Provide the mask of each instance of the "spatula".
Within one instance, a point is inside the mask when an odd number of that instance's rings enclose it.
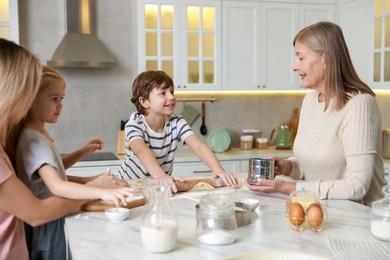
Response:
[[[205,124],[205,102],[202,102],[202,112],[201,110],[202,116],[202,123],[200,128],[200,132],[202,135],[206,135],[207,133],[207,128]]]

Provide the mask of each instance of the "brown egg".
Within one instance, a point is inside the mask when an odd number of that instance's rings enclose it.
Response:
[[[299,226],[303,224],[305,220],[305,212],[301,204],[296,202],[292,203],[291,203],[289,207],[289,219],[291,224],[295,226]]]
[[[322,224],[323,220],[323,214],[322,209],[320,205],[316,203],[314,203],[310,205],[307,210],[307,215],[308,225],[315,228],[320,226]]]

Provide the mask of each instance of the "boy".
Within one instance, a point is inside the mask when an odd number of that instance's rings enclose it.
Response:
[[[237,181],[234,175],[230,173],[226,173],[216,157],[206,144],[196,137],[192,130],[184,118],[173,114],[175,108],[176,102],[174,94],[174,87],[172,79],[163,71],[150,71],[144,72],[137,76],[133,83],[131,101],[136,107],[138,112],[132,113],[125,127],[126,139],[126,158],[117,174],[119,178],[128,179],[144,178],[150,176],[160,182],[168,182],[172,184],[172,191],[177,192],[174,181],[183,182],[183,178],[171,176],[173,167],[174,155],[179,142],[183,144],[185,142],[194,152],[213,172],[213,178],[220,177],[227,186],[237,187]]]

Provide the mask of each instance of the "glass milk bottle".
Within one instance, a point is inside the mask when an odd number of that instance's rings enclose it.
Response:
[[[176,216],[170,202],[170,196],[171,184],[162,184],[154,183],[149,186],[150,198],[150,205],[143,218],[141,229],[141,236],[144,247],[148,250],[155,253],[161,253],[171,251],[174,247],[176,243],[178,230],[178,225]]]

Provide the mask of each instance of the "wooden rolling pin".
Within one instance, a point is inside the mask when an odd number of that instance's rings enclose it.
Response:
[[[206,183],[210,185],[215,188],[220,188],[226,186],[220,178],[215,179],[210,177],[208,178],[186,179],[183,181],[185,182],[175,182],[176,188],[177,186],[177,191],[180,192],[189,191],[193,189],[197,184],[202,183]]]
[[[115,207],[115,205],[112,201],[92,200],[82,205],[81,209],[85,211],[105,211],[106,209]],[[133,197],[129,197],[126,199],[127,205],[125,206],[122,205],[121,207],[131,208],[143,205],[146,203],[146,198],[142,195],[136,195]]]

